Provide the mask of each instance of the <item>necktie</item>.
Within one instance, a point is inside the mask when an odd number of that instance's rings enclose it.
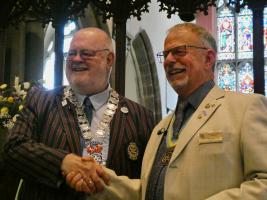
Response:
[[[86,97],[84,101],[84,111],[87,117],[89,124],[91,124],[92,118],[93,105],[92,104],[89,97]]]
[[[178,137],[179,132],[181,128],[184,117],[184,111],[187,105],[187,102],[183,101],[179,101],[181,102],[178,102],[177,108],[175,112],[175,120],[173,124],[173,139],[175,139],[175,141]]]

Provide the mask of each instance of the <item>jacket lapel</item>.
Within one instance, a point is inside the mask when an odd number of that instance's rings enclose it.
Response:
[[[68,146],[71,152],[82,155],[81,154],[80,142],[79,133],[79,128],[77,123],[76,122],[76,112],[74,107],[69,101],[63,102],[62,101],[62,97],[61,95],[57,95],[56,99],[56,103],[58,108],[60,119],[61,119],[63,132],[65,133],[66,138],[69,145]]]
[[[142,170],[142,179],[146,180],[147,179],[148,179],[157,153],[157,151],[161,142],[163,135],[164,137],[163,131],[167,130],[171,130],[170,125],[173,115],[174,114],[170,114],[159,123],[155,128],[147,145],[146,151],[145,154],[145,159],[143,159]],[[145,187],[143,188],[146,188],[146,185],[147,181],[144,181]]]
[[[208,94],[204,99],[198,108],[189,120],[181,132],[175,148],[172,157],[170,161],[170,164],[177,158],[188,143],[191,139],[197,132],[209,119],[218,108],[220,107],[221,103],[220,98],[221,100],[224,96],[226,92],[222,90],[215,86]]]
[[[118,108],[117,108],[112,120],[111,119],[110,126],[110,140],[108,154],[107,165],[108,167],[111,161],[110,159],[113,158],[114,155],[118,155],[119,148],[117,148],[117,146],[123,144],[123,138],[125,137],[126,119],[126,114],[121,111],[121,108],[124,106],[128,107],[124,104],[126,104],[123,98],[120,95],[120,99],[118,104]]]

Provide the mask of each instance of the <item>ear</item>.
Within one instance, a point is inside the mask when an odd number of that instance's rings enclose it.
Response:
[[[109,52],[108,56],[107,57],[107,65],[112,67],[115,61],[115,54],[113,52]]]
[[[206,67],[208,68],[212,68],[214,65],[216,61],[217,54],[213,49],[209,49],[207,50],[206,61]]]

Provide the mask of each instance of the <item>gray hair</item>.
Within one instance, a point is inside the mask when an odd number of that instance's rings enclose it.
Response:
[[[200,26],[193,23],[182,23],[174,26],[168,30],[168,33],[173,32],[175,32],[181,30],[181,29],[190,31],[194,33],[199,36],[204,44],[208,44],[210,48],[212,48],[217,54],[217,44],[215,38],[204,28]]]

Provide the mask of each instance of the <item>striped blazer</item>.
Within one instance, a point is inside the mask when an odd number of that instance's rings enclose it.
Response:
[[[27,95],[25,107],[18,118],[16,123],[10,134],[9,139],[4,148],[4,158],[7,166],[21,176],[24,180],[23,184],[20,191],[20,199],[34,200],[41,199],[53,200],[84,199],[84,194],[76,192],[67,186],[61,174],[60,167],[62,161],[66,154],[73,153],[81,156],[80,136],[81,134],[76,117],[74,105],[68,102],[66,106],[62,106],[63,86],[46,92],[34,87]],[[132,178],[139,178],[140,174],[143,154],[154,125],[153,114],[138,104],[126,98],[120,96],[119,105],[110,125],[110,140],[107,164],[108,167],[114,170],[120,175],[126,175]],[[138,151],[133,159],[129,148],[133,144]],[[122,107],[128,107],[128,113],[121,112]]]

